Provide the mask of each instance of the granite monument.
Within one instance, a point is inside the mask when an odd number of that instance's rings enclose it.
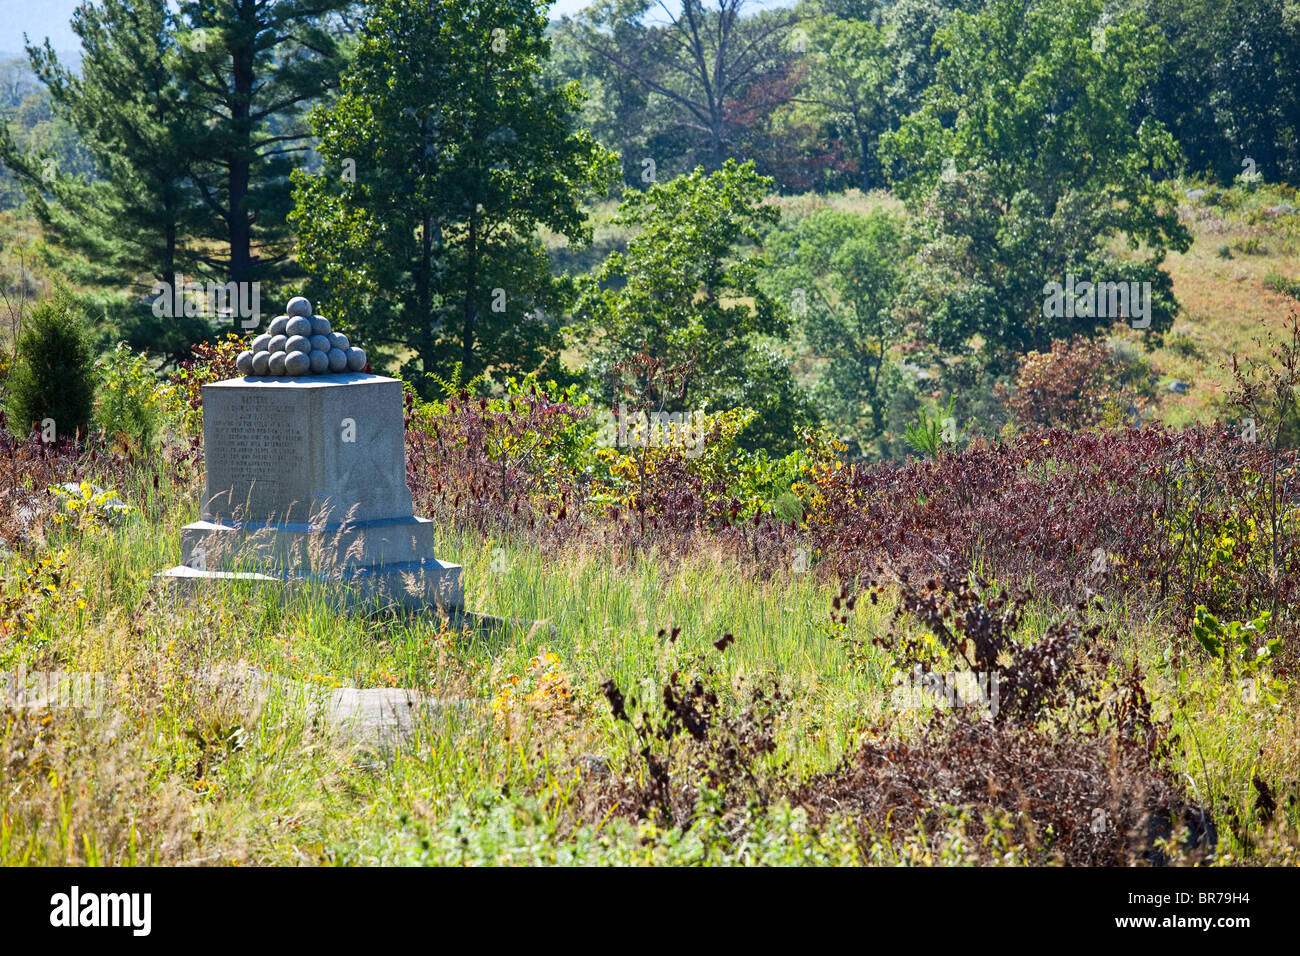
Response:
[[[232,578],[281,583],[317,582],[341,605],[464,608],[461,567],[435,558],[433,523],[415,515],[406,479],[402,386],[398,380],[366,372],[366,355],[312,311],[308,300],[298,296],[236,359],[242,377],[202,386],[206,477],[200,520],[181,529],[182,564],[161,573],[162,579],[192,583]]]

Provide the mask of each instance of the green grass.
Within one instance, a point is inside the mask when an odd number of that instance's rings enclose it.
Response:
[[[519,620],[512,628],[458,633],[433,616],[391,617],[336,613],[311,592],[287,599],[240,584],[217,586],[192,599],[160,593],[149,575],[179,560],[179,528],[195,514],[186,491],[143,479],[123,493],[141,511],[116,527],[56,532],[46,555],[66,546],[66,571],[47,595],[25,583],[24,558],[11,555],[4,566],[4,595],[12,601],[0,648],[2,667],[101,672],[113,687],[105,714],[93,720],[66,713],[9,712],[0,742],[0,863],[342,863],[958,863],[971,859],[957,820],[941,839],[924,839],[906,822],[864,849],[844,822],[811,828],[802,809],[780,806],[736,820],[707,817],[684,833],[604,817],[593,805],[583,761],[599,757],[618,775],[639,773],[624,726],[613,722],[599,688],[605,679],[651,700],[667,674],[706,654],[720,662],[727,687],[775,676],[794,701],[774,759],[800,778],[834,767],[884,705],[890,674],[884,659],[870,654],[855,660],[830,626],[831,589],[812,574],[780,573],[766,580],[722,555],[703,553],[678,561],[651,554],[627,565],[593,549],[549,553],[443,529],[439,555],[464,563],[472,609]],[[1134,627],[1122,609],[1113,609],[1107,630],[1151,669],[1150,688],[1188,745],[1175,761],[1205,800],[1252,821],[1255,774],[1277,782],[1298,779],[1300,723],[1293,709],[1243,703],[1227,695],[1216,673],[1184,648],[1179,669],[1155,670],[1171,643],[1163,623]],[[260,714],[248,714],[199,677],[220,665],[248,665],[313,686],[407,686],[462,705],[438,710],[399,748],[376,752],[325,734],[310,721],[311,701],[303,695],[273,690]],[[499,713],[492,705],[515,677],[520,698],[539,686],[529,662],[547,652],[569,695],[546,695]],[[1294,860],[1293,844],[1246,847],[1222,824],[1223,859]],[[857,638],[879,624],[884,608],[859,610]],[[722,654],[710,647],[725,632],[737,638]],[[1049,611],[1030,616],[1029,631],[1044,626]],[[682,628],[675,645],[658,632]]]
[[[721,659],[731,677],[778,674],[816,716],[816,731],[790,735],[786,755],[809,768],[828,766],[850,745],[865,702],[880,694],[868,674],[846,671],[839,647],[824,629],[831,592],[799,576],[759,583],[722,558],[699,557],[668,571],[653,554],[627,568],[581,551],[544,557],[535,550],[508,548],[504,573],[492,572],[496,543],[452,534],[440,535],[440,551],[465,564],[473,608],[525,622],[515,629],[457,634],[436,617],[371,617],[333,612],[314,594],[279,599],[274,592],[239,584],[219,585],[191,600],[158,592],[149,575],[179,560],[179,530],[194,507],[142,483],[124,495],[143,511],[114,529],[61,532],[68,559],[59,587],[27,604],[31,622],[6,624],[3,667],[105,673],[114,688],[105,720],[16,715],[3,741],[6,749],[22,746],[25,732],[47,732],[56,775],[7,763],[0,807],[0,862],[443,862],[468,855],[483,862],[592,858],[620,861],[687,858],[700,849],[683,849],[670,837],[647,848],[627,826],[588,821],[577,804],[579,755],[597,754],[621,766],[627,742],[598,693],[602,679],[648,689],[728,630],[738,638]],[[469,703],[430,720],[398,751],[377,755],[319,735],[307,722],[308,700],[275,693],[255,723],[209,690],[196,676],[215,666],[239,664],[319,686],[402,686]],[[490,702],[512,675],[526,675],[531,657],[554,653],[573,688],[572,702],[552,715],[523,706],[507,726],[494,715]],[[11,558],[5,569],[7,595],[22,591],[22,560]],[[224,740],[238,726],[238,748],[206,748],[196,738]],[[676,625],[683,631],[675,647],[657,633]],[[474,830],[468,847],[448,834]],[[612,845],[595,831],[622,833]]]

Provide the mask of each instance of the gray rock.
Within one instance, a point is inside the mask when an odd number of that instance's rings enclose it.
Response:
[[[1294,214],[1298,209],[1290,204],[1284,203],[1265,208],[1265,212],[1269,215],[1274,217],[1278,216]]]
[[[328,337],[322,334],[313,334],[309,340],[312,351],[326,353],[330,350],[330,343]]]
[[[329,372],[342,372],[347,370],[348,362],[346,353],[340,349],[336,348],[331,348],[327,355],[328,367]]]
[[[363,350],[357,347],[352,347],[347,350],[347,366],[349,371],[354,372],[360,372],[364,370],[366,363],[366,356]]]
[[[913,376],[918,381],[925,381],[933,378],[935,376],[927,369],[925,369],[914,363],[908,362],[901,362],[899,367]]]
[[[285,352],[296,353],[307,353],[312,350],[310,341],[307,337],[300,335],[292,335],[287,339],[285,347]]]
[[[253,374],[259,376],[264,376],[268,374],[268,363],[272,353],[265,351],[254,353],[252,361]]]
[[[288,376],[302,376],[310,373],[310,360],[306,351],[299,350],[287,353],[285,360],[285,371]]]
[[[309,300],[302,296],[297,296],[290,299],[286,307],[286,313],[290,316],[295,316],[310,317],[312,314],[312,306]]]
[[[310,370],[311,374],[322,374],[329,372],[329,360],[327,352],[318,350],[314,350],[309,354]]]
[[[286,351],[286,346],[288,339],[284,334],[273,335],[268,345],[268,351],[275,353],[282,353]]]
[[[282,335],[286,334],[286,328],[290,317],[286,315],[281,315],[273,320],[268,328],[268,334],[271,336]]]
[[[319,335],[328,336],[331,331],[331,325],[328,319],[322,316],[314,315],[311,319],[313,335]]]
[[[270,352],[270,357],[268,361],[268,375],[275,376],[281,376],[285,375],[286,361],[286,353],[282,351]]]
[[[291,318],[286,327],[286,334],[291,337],[296,336],[310,337],[312,333],[312,324],[309,318],[299,316]]]
[[[350,346],[347,336],[339,332],[331,332],[328,336],[332,348],[340,350],[345,352]]]
[[[609,761],[599,755],[587,753],[580,755],[576,760],[583,775],[600,779],[606,779],[610,773]]]
[[[1187,383],[1182,381],[1173,381],[1168,386],[1168,391],[1177,394],[1185,394],[1189,392],[1191,386]]]
[[[250,349],[240,352],[236,359],[236,369],[241,375],[246,376],[253,374],[253,353]]]
[[[260,352],[269,351],[269,344],[273,335],[268,333],[263,333],[255,338],[250,346],[253,352]]]
[[[1205,190],[1201,189],[1190,189],[1185,192],[1188,199],[1197,200],[1201,198],[1205,195]]]

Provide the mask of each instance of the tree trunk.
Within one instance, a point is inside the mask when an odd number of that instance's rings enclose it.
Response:
[[[251,107],[255,79],[253,42],[256,35],[255,31],[249,30],[238,37],[231,51],[233,88],[230,101],[232,145],[229,151],[228,224],[230,253],[229,278],[232,282],[248,282],[252,280],[251,223],[247,202],[251,177],[252,138]],[[257,4],[252,0],[241,0],[240,19],[254,21],[257,16]]]
[[[476,317],[478,250],[478,220],[476,211],[472,206],[468,222],[466,253],[466,289],[464,303],[462,341],[462,359],[464,375],[468,379],[472,374],[472,368]]]
[[[174,282],[177,239],[177,229],[174,216],[169,216],[165,231],[165,242],[163,254],[162,272],[159,278],[164,283]]]
[[[866,131],[859,125],[858,130],[860,157],[860,168],[859,173],[861,185],[860,187],[865,193],[871,189],[871,181],[869,171],[869,137]]]
[[[417,298],[421,325],[421,363],[423,371],[427,374],[433,371],[434,340],[430,308],[431,300],[432,219],[428,211],[424,211],[421,223],[421,263],[417,280]]]

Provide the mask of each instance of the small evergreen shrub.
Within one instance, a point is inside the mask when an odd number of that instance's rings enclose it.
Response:
[[[91,416],[93,396],[93,360],[84,314],[67,292],[60,290],[40,302],[24,325],[18,339],[17,358],[9,378],[7,408],[10,427],[19,437],[28,434],[34,424],[53,419],[57,438],[71,437],[87,426]]]

